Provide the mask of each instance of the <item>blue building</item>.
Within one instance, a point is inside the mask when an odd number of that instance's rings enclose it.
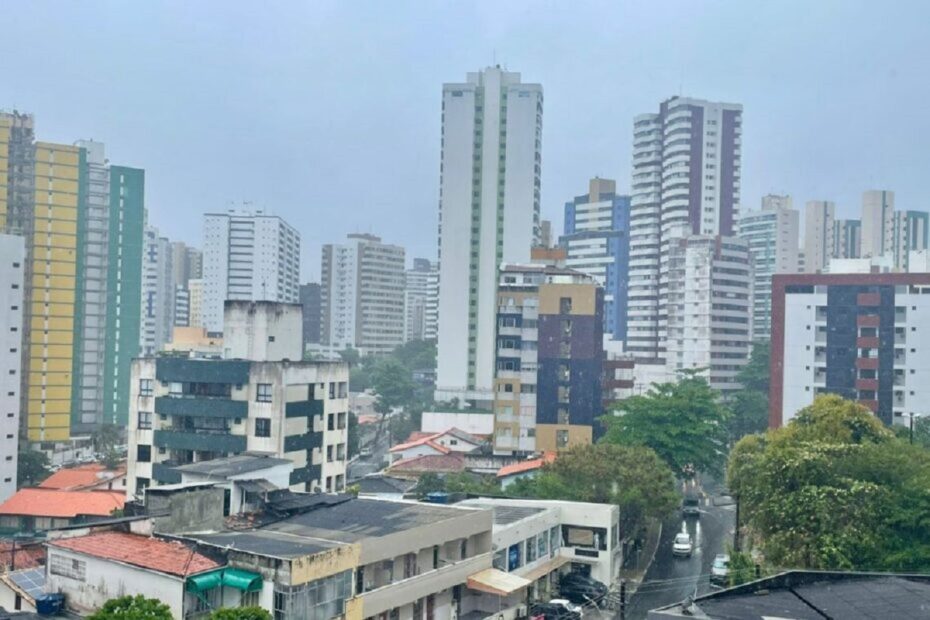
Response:
[[[595,178],[590,181],[588,194],[577,197],[565,205],[564,235],[560,239],[560,243],[566,250],[566,267],[592,275],[604,288],[604,333],[610,333],[613,340],[626,340],[627,332],[630,196],[616,194],[614,180]]]

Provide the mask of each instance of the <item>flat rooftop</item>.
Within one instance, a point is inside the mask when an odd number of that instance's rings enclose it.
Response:
[[[499,505],[488,501],[474,500],[465,500],[456,505],[472,508],[487,509],[489,508],[493,510],[493,521],[494,525],[510,525],[519,521],[546,511],[546,507],[528,506]]]
[[[284,559],[288,559],[315,554],[343,546],[341,543],[304,537],[280,532],[269,531],[265,529],[246,531],[228,531],[211,534],[203,534],[185,535],[184,538],[192,538],[209,545],[231,550],[238,550],[259,555]]]
[[[178,472],[211,476],[223,478],[262,470],[277,466],[290,464],[291,461],[269,455],[252,453],[245,453],[233,456],[224,457],[178,466],[171,468]]]

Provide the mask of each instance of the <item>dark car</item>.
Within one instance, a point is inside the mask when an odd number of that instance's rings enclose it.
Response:
[[[587,576],[576,573],[570,573],[562,578],[560,582],[560,592],[561,596],[577,604],[588,604],[592,602],[599,602],[607,596],[609,590],[606,585]]]
[[[547,603],[536,603],[530,607],[530,616],[542,616],[547,620],[581,620],[582,617],[580,613],[566,610],[563,606]]]
[[[692,495],[684,498],[682,505],[682,514],[687,517],[700,515],[700,499],[696,496]]]

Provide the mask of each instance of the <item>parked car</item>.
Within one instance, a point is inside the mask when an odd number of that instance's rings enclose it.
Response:
[[[577,604],[588,604],[592,602],[600,602],[608,593],[608,588],[605,584],[590,577],[579,573],[569,573],[560,579],[560,592],[563,597]]]
[[[711,583],[719,585],[725,585],[728,583],[729,571],[729,555],[725,554],[717,554],[712,565],[710,579]]]
[[[677,534],[674,540],[672,550],[673,555],[679,557],[690,557],[693,552],[693,543],[690,534],[682,532]]]
[[[582,607],[564,598],[550,600],[548,604],[560,610],[563,615],[568,613],[567,617],[582,618],[584,614]]]
[[[529,613],[530,618],[543,618],[546,620],[582,620],[582,611],[570,611],[560,604],[556,604],[550,603],[537,603],[531,606]]]
[[[687,495],[682,502],[682,513],[684,517],[700,516],[700,500],[698,496],[694,495]]]

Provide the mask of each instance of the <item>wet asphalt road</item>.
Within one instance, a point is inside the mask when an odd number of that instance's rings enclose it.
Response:
[[[626,620],[641,620],[646,618],[648,610],[684,600],[687,596],[701,595],[711,590],[709,578],[712,563],[716,554],[725,552],[727,544],[731,542],[735,519],[735,507],[728,498],[715,500],[711,497],[702,501],[700,518],[675,518],[665,524],[655,557],[642,583],[632,597],[626,615]],[[696,548],[690,558],[677,558],[672,555],[671,550],[674,537],[680,531],[690,532]]]

